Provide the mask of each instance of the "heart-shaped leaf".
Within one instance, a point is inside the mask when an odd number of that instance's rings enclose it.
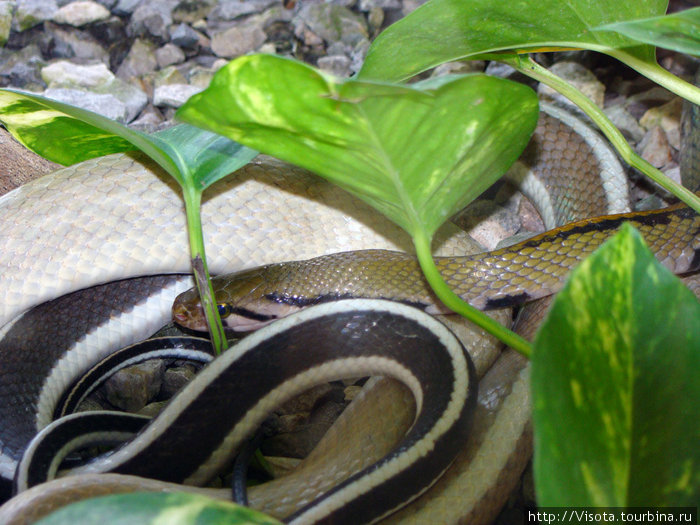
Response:
[[[614,31],[637,41],[689,54],[700,55],[700,7],[697,7],[668,15],[605,25],[598,27],[595,31]]]
[[[185,525],[225,524],[230,525],[280,525],[280,522],[252,509],[224,501],[216,500],[197,494],[175,493],[141,493],[119,494],[90,499],[71,504],[38,521],[36,525],[103,525],[107,523],[114,525],[152,524]]]
[[[485,189],[510,166],[523,150],[536,123],[538,110],[536,97],[530,89],[515,83],[482,75],[451,77],[405,86],[350,80],[338,81],[305,64],[270,55],[252,55],[237,59],[216,74],[209,88],[191,98],[177,113],[178,117],[315,172],[362,198],[412,234],[421,231],[431,235],[446,219]]]
[[[565,288],[557,295],[549,315],[536,337],[532,360],[533,418],[535,430],[535,477],[539,505],[557,507],[582,506],[600,507],[669,506],[696,506],[700,498],[700,353],[700,303],[686,287],[654,258],[637,231],[628,225],[573,271]]]
[[[635,62],[655,63],[654,49],[617,33],[597,30],[602,25],[665,14],[668,0],[636,0],[628,2],[612,2],[608,0],[543,0],[535,2],[524,1],[462,0],[431,0],[382,32],[371,46],[359,77],[363,79],[402,80],[442,63],[497,51],[562,47],[584,48],[610,53],[624,61],[626,57]]]

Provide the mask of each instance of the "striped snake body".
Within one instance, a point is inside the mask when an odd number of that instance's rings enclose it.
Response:
[[[173,186],[151,165],[138,156],[116,155],[74,166],[28,184],[0,198],[0,268],[5,300],[0,307],[0,477],[11,480],[22,451],[34,434],[48,425],[61,394],[88,368],[117,349],[149,336],[169,318],[173,298],[191,286],[181,203]],[[264,157],[233,179],[218,185],[204,204],[203,216],[211,270],[219,274],[286,260],[307,258],[346,250],[369,249],[409,250],[410,242],[397,228],[348,195],[298,170],[288,179],[281,171],[294,169]],[[620,167],[600,139],[579,122],[553,107],[541,125],[540,168],[538,178],[516,169],[515,174],[532,193],[543,195],[543,182],[562,182],[539,198],[548,227],[584,216],[626,212],[626,190]],[[485,444],[493,442],[510,458],[527,429],[527,415],[517,415],[519,430],[507,439],[496,427],[504,421],[502,413],[518,414],[527,404],[526,374],[508,353],[492,367],[510,369],[508,395],[485,431],[474,431]],[[697,264],[697,218],[667,211],[666,219],[639,219],[647,225],[678,222],[690,232],[690,251],[682,247],[680,260]],[[441,231],[437,243],[443,255],[457,255],[467,252],[459,230],[448,226]],[[462,516],[473,514],[499,482],[498,468],[493,478]],[[504,298],[537,294],[509,288],[488,300],[502,304]],[[498,390],[497,377],[487,374],[483,382]],[[567,206],[555,207],[563,195],[573,196]],[[398,267],[394,258],[384,265],[387,272]],[[329,515],[317,514],[309,521],[320,521]],[[597,229],[588,226],[578,239]],[[258,308],[245,304],[243,312]],[[411,388],[420,399],[420,387]],[[476,419],[491,417],[477,412]],[[311,513],[324,506],[320,501]]]

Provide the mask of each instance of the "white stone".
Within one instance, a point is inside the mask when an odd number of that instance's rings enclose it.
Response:
[[[186,84],[172,84],[160,86],[154,89],[153,98],[153,104],[156,106],[163,106],[177,108],[184,104],[191,96],[202,91],[203,88]]]
[[[110,12],[103,6],[95,2],[88,0],[79,0],[70,3],[60,8],[53,17],[53,21],[60,24],[67,24],[76,27],[80,27],[98,21],[105,20],[110,17]]]
[[[46,20],[50,20],[58,9],[57,4],[55,0],[17,0],[15,14],[13,24],[13,30],[23,31],[41,23]]]
[[[108,118],[122,122],[126,122],[127,116],[127,110],[126,105],[112,95],[106,94],[98,94],[72,89],[48,89],[42,94],[46,97],[79,107],[102,115]]]
[[[72,86],[93,87],[102,86],[114,80],[115,76],[111,73],[105,64],[83,65],[76,64],[66,60],[62,60],[51,64],[43,68],[41,71],[42,78],[49,87],[63,87]]]

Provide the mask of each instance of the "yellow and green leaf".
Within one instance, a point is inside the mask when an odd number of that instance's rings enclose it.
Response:
[[[535,429],[535,477],[539,506],[569,506],[695,506],[700,499],[700,343],[700,304],[694,295],[650,254],[638,232],[629,225],[575,269],[564,289],[559,293],[535,340],[532,361],[533,417]]]

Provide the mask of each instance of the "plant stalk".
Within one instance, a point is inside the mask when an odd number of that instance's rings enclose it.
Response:
[[[227,349],[228,344],[221,319],[218,313],[206,260],[201,219],[201,200],[202,192],[192,188],[183,188],[187,223],[187,227],[195,281],[205,315],[215,353],[219,355]]]
[[[572,101],[588,115],[613,145],[626,162],[646,175],[662,187],[693,208],[696,212],[700,213],[700,198],[688,189],[672,180],[641,157],[637,155],[621,133],[600,108],[595,105],[590,99],[579,90],[537,63],[529,56],[522,56],[508,55],[497,59],[513,67],[517,70],[551,87]]]
[[[607,54],[621,61],[656,83],[679,96],[697,105],[700,105],[700,88],[674,75],[656,63],[651,63],[640,59],[619,49],[606,50]]]
[[[461,315],[496,337],[510,347],[529,358],[531,354],[531,344],[519,335],[506,328],[479,310],[470,305],[451,290],[440,274],[432,256],[429,237],[421,230],[412,236],[420,266],[429,284],[437,296],[445,305],[456,313]]]

